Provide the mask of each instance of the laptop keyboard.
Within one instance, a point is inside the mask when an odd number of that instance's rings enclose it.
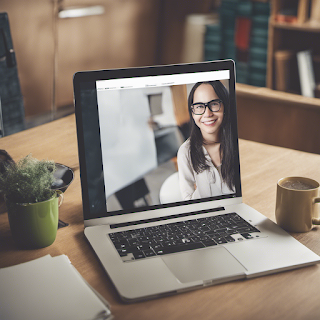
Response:
[[[230,213],[215,216],[196,219],[156,226],[136,229],[120,232],[109,233],[109,236],[124,263],[125,262],[139,259],[191,250],[219,245],[228,243],[237,242],[260,237],[260,231],[242,218],[236,213]]]

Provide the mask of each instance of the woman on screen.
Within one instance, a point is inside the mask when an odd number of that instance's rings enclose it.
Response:
[[[197,199],[233,193],[235,192],[235,187],[236,155],[234,151],[234,136],[232,132],[229,97],[229,93],[223,84],[219,81],[214,81],[210,82],[201,82],[194,85],[189,95],[188,102],[191,126],[191,131],[190,138],[183,143],[178,152],[178,158],[179,179],[180,189],[183,200]]]

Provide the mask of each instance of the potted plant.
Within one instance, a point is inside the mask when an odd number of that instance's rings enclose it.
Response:
[[[51,189],[54,179],[55,162],[44,160],[40,161],[29,155],[17,162],[8,162],[0,174],[0,190],[4,195],[12,235],[17,245],[26,248],[39,248],[51,245],[55,240],[58,227],[58,220],[59,196],[62,192]]]

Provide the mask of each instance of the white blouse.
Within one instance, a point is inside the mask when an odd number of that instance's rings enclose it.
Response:
[[[189,151],[190,147],[190,143],[189,139],[180,146],[178,151],[177,158],[179,175],[179,179],[180,189],[183,200],[187,200],[203,198],[221,195],[234,193],[221,178],[221,166],[215,167],[206,149],[203,146],[203,150],[210,169],[205,170],[198,174],[193,169]]]

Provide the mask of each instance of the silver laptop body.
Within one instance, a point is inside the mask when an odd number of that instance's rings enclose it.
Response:
[[[235,79],[234,62],[230,60],[165,66],[79,72],[74,75],[74,92],[85,230],[86,236],[121,297],[124,301],[131,302],[173,294],[220,283],[260,276],[314,264],[320,261],[319,256],[304,246],[266,217],[242,202],[235,95]],[[174,161],[180,146],[189,136],[188,119],[181,117],[181,110],[186,104],[188,94],[195,83],[220,80],[228,90],[230,107],[230,119],[233,130],[236,174],[234,192],[190,200],[180,198],[178,169]],[[213,231],[202,237],[199,227],[208,230],[204,223],[226,221],[225,233],[220,237]],[[150,243],[161,239],[161,234],[166,235],[165,244],[172,247],[161,250],[163,242],[152,247]],[[168,228],[172,231],[188,230],[182,239],[167,232]],[[229,221],[230,217],[239,224],[242,231],[233,231]],[[211,245],[195,246],[195,244],[211,243]],[[203,241],[209,237],[209,242]]]

